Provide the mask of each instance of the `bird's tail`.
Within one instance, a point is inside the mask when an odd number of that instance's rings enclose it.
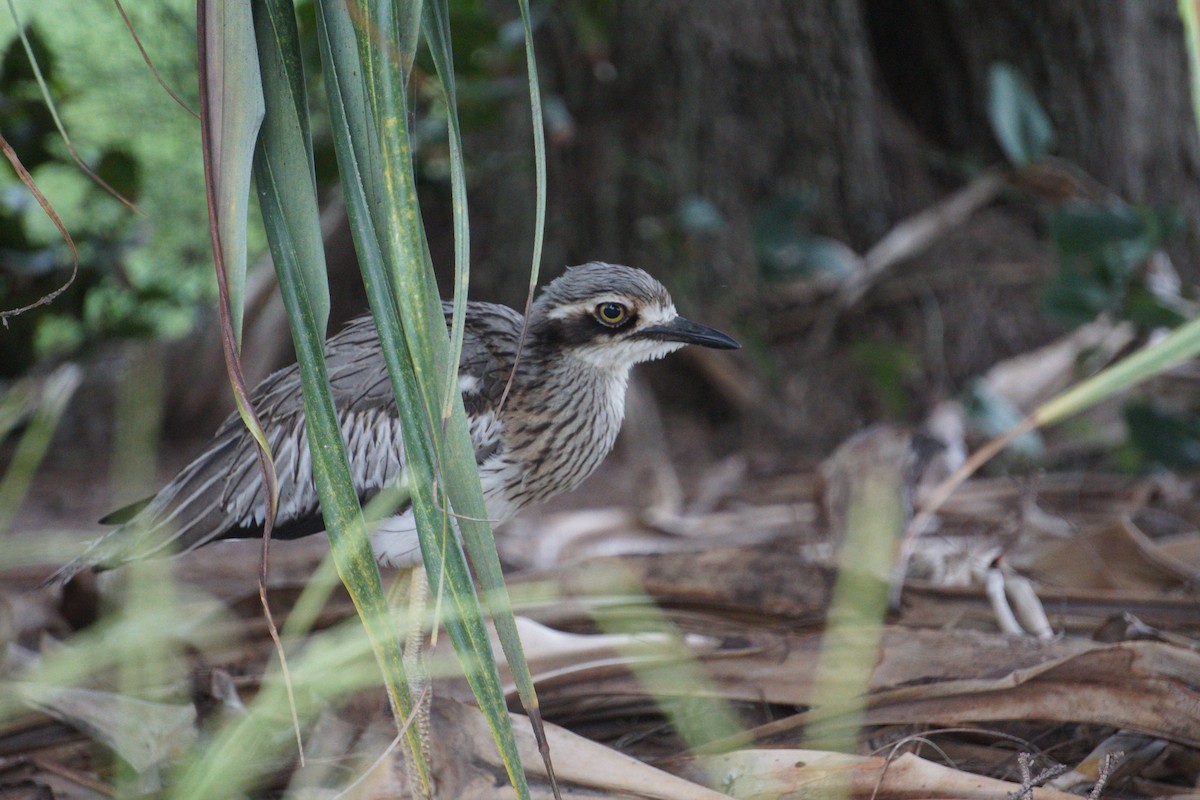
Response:
[[[219,535],[223,527],[220,502],[227,470],[221,461],[227,447],[219,446],[207,451],[187,467],[155,496],[110,513],[100,522],[120,525],[116,529],[92,541],[78,557],[59,569],[43,582],[43,587],[63,583],[85,570],[104,571],[135,560],[170,556],[199,547]],[[225,445],[232,447],[236,443],[231,441]]]

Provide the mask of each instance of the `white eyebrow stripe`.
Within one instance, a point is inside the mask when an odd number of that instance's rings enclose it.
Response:
[[[642,309],[640,316],[640,323],[639,327],[647,327],[669,323],[679,316],[674,305],[670,304],[666,306],[655,305]]]
[[[634,310],[638,310],[638,304],[626,296],[615,294],[609,295],[599,295],[587,301],[560,307],[554,309],[547,314],[548,319],[564,319],[576,316],[591,314],[594,308],[599,305],[611,302],[620,304]]]

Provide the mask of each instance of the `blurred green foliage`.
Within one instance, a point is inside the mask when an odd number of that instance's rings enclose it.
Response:
[[[907,419],[912,413],[912,392],[923,374],[920,356],[906,345],[897,342],[878,340],[862,340],[854,344],[852,356],[854,363],[870,377],[872,389],[879,403],[890,419]]]
[[[0,127],[80,248],[80,272],[76,283],[53,303],[14,318],[0,353],[0,378],[18,376],[39,360],[74,356],[110,339],[126,337],[169,339],[185,335],[215,298],[198,122],[163,91],[143,61],[113,3],[70,0],[16,0],[17,8],[66,129],[85,161],[147,216],[136,216],[95,184],[72,162],[44,102],[10,16],[0,17]],[[519,19],[505,24],[483,0],[454,0],[450,8],[460,116],[465,133],[494,129],[511,102],[527,102],[523,33]],[[66,281],[71,271],[70,252],[56,229],[11,169],[0,174],[0,307],[8,309],[34,302]],[[161,76],[193,109],[198,108],[194,0],[164,0],[156,3],[126,4],[126,12]],[[429,54],[422,48],[414,73],[418,177],[424,184],[449,186],[449,154],[446,144],[446,111]],[[319,185],[329,189],[337,178],[321,83],[312,2],[297,3],[303,53],[311,80],[315,156]],[[532,153],[483,153],[468,149],[468,177],[531,165]],[[603,46],[604,3],[587,3],[576,10],[580,26]],[[249,245],[251,264],[266,250],[259,214],[250,213]]]
[[[1124,410],[1124,418],[1133,452],[1125,466],[1139,470],[1156,467],[1164,467],[1170,469],[1194,470],[1200,467],[1200,417],[1196,413],[1184,414],[1168,410],[1155,403],[1143,400],[1129,404]]]
[[[852,276],[859,267],[859,260],[846,245],[831,238],[814,234],[811,228],[819,199],[812,188],[805,190],[786,192],[773,198],[760,209],[755,222],[754,240],[760,273],[767,281],[810,280],[824,286],[836,286]]]
[[[83,160],[147,215],[139,218],[93,182],[74,164],[52,121],[10,16],[0,26],[0,126],[79,247],[80,271],[75,285],[53,303],[12,319],[0,357],[0,377],[18,375],[39,358],[70,356],[108,339],[124,337],[173,338],[188,332],[193,324],[197,305],[213,296],[197,121],[167,96],[144,63],[113,4],[80,3],[69,0],[28,0],[16,3],[59,113]],[[10,169],[0,175],[0,301],[6,309],[31,303],[63,283],[72,271],[69,250],[54,226]],[[162,76],[188,103],[196,104],[193,1],[166,0],[153,4],[132,4],[127,12]],[[261,249],[262,235],[256,231],[253,248]]]
[[[1072,327],[1087,324],[1102,316],[1131,322],[1144,332],[1177,327],[1187,321],[1190,304],[1165,256],[1165,248],[1186,231],[1186,220],[1176,209],[1142,207],[1112,196],[1103,200],[1073,199],[1048,208],[1046,226],[1057,268],[1042,292],[1044,308],[1051,317]],[[987,112],[994,134],[1009,162],[1019,170],[1046,158],[1055,139],[1051,121],[1023,77],[1009,64],[997,63],[989,69]],[[1143,469],[1156,465],[1179,469],[1195,469],[1200,463],[1200,415],[1169,412],[1141,398],[1130,403],[1124,412],[1128,442],[1116,455],[1116,463],[1128,469]],[[993,436],[1016,423],[1019,415],[976,387],[969,392],[965,405],[978,427]],[[1030,438],[1022,448],[1020,439],[1012,446],[1029,458],[1039,458],[1040,444]]]
[[[1102,313],[1133,322],[1143,329],[1174,327],[1184,321],[1184,316],[1172,306],[1172,298],[1155,292],[1146,266],[1151,257],[1184,229],[1183,217],[1175,210],[1143,208],[1119,202],[1108,205],[1074,202],[1055,208],[1049,216],[1049,230],[1059,270],[1045,289],[1044,300],[1048,311],[1059,320],[1072,325],[1086,324]]]
[[[1186,317],[1178,310],[1178,286],[1165,292],[1153,282],[1148,265],[1151,259],[1186,228],[1182,216],[1173,209],[1136,206],[1114,197],[1103,202],[1075,199],[1050,208],[1046,225],[1059,269],[1044,290],[1044,305],[1051,316],[1069,325],[1087,324],[1101,314],[1132,321],[1143,329],[1178,326]],[[1055,139],[1051,121],[1022,75],[1012,66],[998,61],[989,69],[987,111],[992,130],[1009,162],[1020,169],[1046,157]]]

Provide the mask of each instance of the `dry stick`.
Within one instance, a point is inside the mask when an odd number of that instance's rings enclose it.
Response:
[[[125,25],[142,56],[144,61],[157,81],[167,94],[182,108],[199,121],[201,116],[183,101],[171,88],[165,81],[153,63],[136,32],[127,14],[119,0],[114,0],[115,5],[123,20]]]
[[[834,329],[842,313],[857,303],[888,269],[922,252],[994,199],[1009,182],[1004,172],[991,169],[946,198],[898,223],[861,258],[857,260],[858,270],[838,289],[835,300],[817,322],[812,339],[812,348],[825,348],[832,337]]]
[[[1097,780],[1088,796],[1088,800],[1099,800],[1108,782],[1119,765],[1120,760],[1124,757],[1125,753],[1121,751],[1115,751],[1105,755]]]
[[[876,800],[892,763],[899,757],[898,750],[907,744],[914,742],[926,744],[938,753],[953,770],[964,772],[945,751],[931,740],[923,736],[912,735],[902,738],[893,745],[885,759],[884,764],[870,796],[869,800]]]
[[[60,218],[46,198],[38,188],[29,173],[20,161],[16,153],[4,137],[0,134],[0,147],[18,175],[21,181],[29,190],[63,237],[71,251],[73,266],[71,275],[64,284],[29,305],[5,311],[0,311],[0,323],[7,329],[9,317],[16,316],[39,306],[49,304],[71,286],[78,274],[79,260],[76,246]]]
[[[48,110],[72,158],[80,169],[108,193],[132,211],[140,216],[146,216],[141,210],[107,183],[84,162],[75,149],[58,114],[48,87],[35,57],[24,28],[20,22],[13,0],[7,0],[14,23]]]
[[[57,763],[51,760],[34,756],[29,758],[29,763],[39,769],[56,775],[72,782],[82,787],[108,797],[116,797],[117,793],[113,787],[87,774]]]
[[[259,578],[259,594],[270,633],[279,658],[302,766],[305,759],[293,686],[286,657],[267,597],[266,586],[270,539],[278,507],[278,484],[260,422],[247,389],[232,323],[229,294],[221,241],[217,220],[217,207],[209,112],[207,32],[207,0],[197,0],[197,42],[202,150],[210,231],[219,295],[218,305],[223,352],[228,374],[242,418],[254,437],[267,509],[264,517],[263,544]]]
[[[842,306],[846,307],[855,303],[888,268],[923,251],[956,226],[960,225],[999,194],[1008,181],[1004,174],[994,169],[984,173],[966,186],[926,209],[903,220],[894,227],[865,254],[862,260],[862,270],[851,278],[839,291]]]

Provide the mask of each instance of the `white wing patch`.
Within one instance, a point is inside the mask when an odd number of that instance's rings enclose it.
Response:
[[[409,568],[420,564],[422,559],[413,511],[409,510],[401,514],[381,520],[377,529],[371,534],[371,545],[374,556],[381,565],[396,568]]]
[[[413,511],[409,509],[402,513],[382,520],[371,536],[372,551],[377,561],[384,566],[396,568],[411,568],[423,562]],[[480,468],[482,485],[488,517],[494,526],[510,519],[518,509],[504,497],[504,486],[511,480],[513,467],[503,456],[492,456]],[[459,536],[456,523],[451,518],[449,529],[455,536]]]

